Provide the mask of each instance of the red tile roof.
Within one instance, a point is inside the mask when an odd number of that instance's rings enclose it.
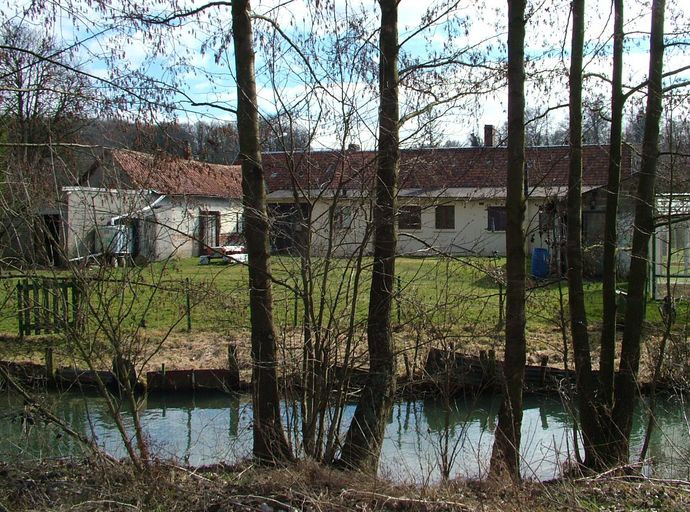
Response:
[[[241,167],[206,163],[197,161],[178,158],[163,154],[155,155],[120,149],[111,150],[113,163],[126,177],[133,187],[143,189],[152,189],[167,195],[190,195],[211,197],[242,198],[241,175]]]
[[[402,150],[399,189],[435,190],[454,188],[504,188],[506,183],[507,151],[505,147],[469,147]],[[155,155],[120,149],[111,150],[113,164],[123,172],[132,187],[155,190],[167,195],[193,195],[213,197],[242,198],[241,166],[212,164],[178,158],[163,154]],[[376,158],[376,151],[310,151],[302,153],[265,153],[262,157],[265,179],[269,192],[289,191],[296,187],[308,190],[356,190],[369,191],[372,187]],[[568,178],[569,147],[565,146],[530,147],[526,151],[528,187],[566,187]],[[596,187],[605,185],[607,179],[608,159],[608,146],[583,146],[583,186]],[[621,176],[627,177],[633,174],[633,150],[628,146],[624,146]]]
[[[279,190],[292,190],[296,187],[313,190],[338,189],[360,190],[370,188],[375,163],[376,153],[368,151],[345,152],[333,151],[309,151],[302,153],[289,153],[275,152],[262,154],[262,161],[265,180],[269,193]]]
[[[507,152],[505,147],[473,147],[469,148],[445,148],[402,150],[399,189],[437,190],[447,188],[502,188],[506,186]],[[264,173],[269,192],[280,190],[291,190],[295,184],[306,189],[319,190],[340,188],[347,189],[369,189],[372,182],[376,153],[372,151],[343,152],[333,151],[313,151],[289,156],[283,153],[267,153],[263,155]],[[527,148],[526,153],[528,181],[529,187],[566,187],[568,179],[569,148],[565,146]],[[591,145],[583,147],[583,185],[591,187],[606,185],[608,168],[608,147]],[[625,145],[621,172],[623,178],[632,175],[632,149]]]

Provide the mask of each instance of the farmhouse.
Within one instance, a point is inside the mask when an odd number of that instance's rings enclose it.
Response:
[[[399,253],[411,255],[439,254],[505,255],[505,251],[507,151],[488,142],[484,147],[415,149],[401,151],[398,203]],[[351,148],[345,151],[315,151],[300,153],[265,153],[263,157],[269,204],[273,219],[273,243],[275,251],[310,251],[316,254],[347,255],[357,253],[362,243],[370,246],[372,199],[377,153]],[[569,150],[567,146],[529,147],[526,152],[526,228],[528,249],[545,248],[558,260],[565,234],[565,200],[567,189]],[[607,180],[608,147],[591,145],[583,147],[583,238],[595,264],[603,236],[605,197],[603,190]],[[621,170],[624,181],[629,188],[634,171],[633,149],[626,145]],[[621,223],[629,222],[630,202],[623,201]]]
[[[241,167],[210,164],[161,154],[152,155],[121,149],[109,149],[92,158],[75,185],[62,187],[61,205],[51,240],[57,241],[64,259],[78,262],[97,254],[121,255],[144,261],[201,255],[205,249],[239,237],[242,230]],[[407,255],[505,255],[505,212],[507,148],[494,146],[490,132],[483,147],[402,149],[398,196],[399,253]],[[372,203],[377,153],[353,147],[343,151],[270,152],[263,155],[273,251],[338,257],[371,252]],[[565,213],[569,151],[566,145],[527,148],[526,219],[527,247],[531,251],[537,248],[548,249],[554,266],[562,265],[562,251],[567,219]],[[591,145],[583,147],[583,237],[591,272],[597,273],[603,234],[608,147]],[[625,184],[620,219],[623,246],[632,214],[629,190],[634,182],[635,152],[625,145],[621,172]]]
[[[207,246],[217,246],[228,237],[237,236],[242,228],[241,167],[209,164],[187,159],[176,158],[162,154],[152,155],[121,149],[106,150],[93,161],[76,186],[62,187],[66,212],[64,249],[69,260],[78,261],[93,255],[108,254],[131,257],[136,260],[149,261],[173,257],[198,256]]]

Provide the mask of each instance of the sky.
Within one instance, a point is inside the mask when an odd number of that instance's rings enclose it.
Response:
[[[287,108],[301,124],[315,131],[314,147],[339,147],[353,142],[365,147],[375,146],[378,103],[376,78],[378,9],[372,1],[289,1],[263,0],[252,2],[254,13],[271,19],[300,49],[299,54],[265,21],[255,20],[257,84],[261,111],[267,116]],[[43,10],[26,15],[26,1],[13,0],[0,9],[1,23],[10,21],[49,31],[60,45],[76,45],[76,59],[89,74],[145,91],[135,86],[135,77],[144,76],[164,86],[158,100],[170,103],[174,110],[154,114],[162,119],[173,117],[186,122],[200,120],[232,121],[236,98],[229,7],[211,9],[172,28],[134,26],[124,17],[125,5],[114,1],[106,8],[78,0],[46,2]],[[466,65],[451,65],[405,76],[401,91],[401,112],[403,116],[438,102],[428,115],[412,118],[402,126],[403,144],[423,144],[425,137],[466,143],[471,132],[482,134],[485,123],[500,126],[505,122],[506,92],[504,81],[507,3],[495,0],[451,2],[453,9],[420,31],[419,26],[430,18],[428,9],[434,3],[415,0],[401,0],[399,10],[399,39],[404,42],[400,66],[403,70],[410,62],[424,62],[431,57],[454,55]],[[569,34],[569,2],[564,0],[528,4],[526,53],[528,60],[527,104],[540,111],[566,102]],[[609,76],[612,21],[610,0],[587,1],[586,34],[588,56],[585,67],[587,94],[608,96],[608,85],[596,75]],[[644,81],[648,67],[646,34],[649,26],[649,1],[626,2],[626,27],[627,37],[624,80],[632,86]],[[668,1],[668,39],[688,44],[689,15],[685,15],[680,0]],[[690,63],[683,44],[670,49],[665,60],[667,70]],[[147,3],[149,15],[170,13],[170,2],[160,0]],[[566,109],[558,109],[550,117],[553,127],[565,118]],[[202,4],[193,0],[180,0],[181,7],[196,7]],[[679,78],[690,80],[687,70]]]

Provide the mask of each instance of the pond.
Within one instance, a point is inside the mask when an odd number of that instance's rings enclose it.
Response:
[[[478,478],[486,475],[497,418],[499,397],[480,397],[473,400],[455,400],[448,409],[441,401],[432,399],[399,401],[395,405],[387,426],[379,475],[396,481],[420,484],[437,482],[440,477],[439,466],[444,457],[452,462],[451,477]],[[205,465],[220,462],[233,463],[251,454],[251,401],[249,396],[216,394],[178,394],[148,396],[141,407],[141,417],[155,456],[184,465]],[[573,458],[572,416],[558,399],[528,395],[525,400],[522,434],[522,473],[526,478],[544,480],[559,476],[564,464]],[[4,461],[80,455],[82,448],[57,428],[31,416],[27,418],[21,397],[5,391],[1,399],[3,412],[0,416],[0,456]],[[652,437],[644,472],[659,477],[688,479],[690,475],[689,408],[680,396],[658,400],[657,426]],[[125,457],[125,451],[115,424],[100,397],[70,393],[61,395],[49,394],[45,397],[54,412],[74,428],[90,436],[108,452],[119,457]],[[632,445],[632,457],[636,458],[643,440],[646,417],[644,402],[639,402],[635,412]],[[355,411],[352,404],[345,412],[346,423]],[[123,413],[127,426],[131,429],[131,414]]]

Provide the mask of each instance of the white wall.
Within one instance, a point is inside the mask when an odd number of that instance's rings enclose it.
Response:
[[[159,195],[146,192],[84,188],[71,188],[65,190],[68,207],[66,250],[69,258],[84,257],[93,250],[93,241],[95,226],[105,226],[111,218],[129,214],[139,220],[141,254],[152,260],[164,259],[172,257],[191,257],[199,254],[199,245],[196,239],[199,232],[199,211],[220,211],[220,223],[221,243],[224,236],[235,231],[241,218],[242,208],[239,201],[220,198],[205,198],[201,197],[179,198],[165,197],[151,208]]]
[[[242,207],[239,201],[220,198],[194,198],[170,198],[166,203],[165,207],[156,212],[159,228],[156,259],[163,259],[171,257],[185,257],[198,256],[200,250],[198,241],[199,229],[199,212],[204,211],[218,211],[220,215],[220,242],[223,243],[225,237],[235,232],[241,227]]]
[[[400,197],[398,206],[421,205],[421,228],[413,230],[399,230],[398,253],[414,255],[434,255],[439,253],[488,256],[494,255],[505,256],[505,232],[488,230],[488,207],[504,207],[504,200],[498,197],[494,198],[450,199],[422,197]],[[323,256],[329,252],[334,256],[341,257],[355,254],[371,225],[371,204],[367,198],[341,197],[334,202],[333,198],[322,197],[314,201],[311,218],[312,224],[312,254]],[[550,233],[539,233],[539,209],[548,199],[541,197],[529,198],[525,214],[526,247],[529,255],[535,247],[551,248]],[[455,229],[435,229],[435,209],[437,205],[454,205]],[[336,213],[341,208],[348,208],[352,216],[351,225],[346,229],[335,226],[329,231],[329,210],[335,206]],[[294,200],[286,197],[268,199],[272,203],[282,202],[291,204]],[[372,254],[371,232],[364,254]]]
[[[111,218],[142,209],[155,199],[151,194],[126,191],[111,190],[90,188],[70,188],[65,190],[65,198],[67,203],[66,254],[69,259],[87,256],[92,252],[94,231],[95,226],[105,225]]]
[[[438,253],[483,255],[505,255],[505,231],[489,231],[487,209],[492,206],[504,206],[502,199],[459,199],[445,200],[425,198],[403,198],[399,202],[399,206],[418,205],[422,207],[421,220],[421,228],[413,230],[399,230],[398,250],[399,254],[424,255],[433,255]],[[367,231],[371,229],[371,205],[367,199],[349,198],[339,198],[336,203],[330,198],[322,198],[314,202],[312,213],[312,253],[323,256],[330,250],[332,255],[341,257],[356,253]],[[547,247],[546,235],[539,233],[539,206],[545,201],[542,199],[531,200],[526,211],[525,227],[527,234],[527,244],[529,252],[534,247]],[[454,229],[435,229],[435,208],[437,204],[454,205],[455,223]],[[349,228],[340,228],[336,225],[329,231],[329,211],[335,203],[335,213],[341,208],[349,208],[351,215],[351,223]],[[370,254],[372,249],[370,236],[364,254]]]
[[[312,221],[312,245],[314,254],[325,255],[329,252],[334,256],[343,257],[353,256],[357,254],[371,224],[371,206],[368,200],[353,198],[340,198],[335,202],[331,198],[318,201],[314,204],[311,217]],[[345,213],[340,209],[344,207],[349,214],[349,222],[345,222],[345,225],[339,226],[336,220],[330,229],[330,210],[333,209],[333,215]],[[363,254],[369,254],[371,250],[371,241],[369,240]]]
[[[491,206],[504,206],[503,202],[495,199],[483,200],[415,200],[403,198],[399,201],[399,206],[414,205],[422,206],[421,219],[421,230],[399,230],[398,252],[402,254],[433,254],[437,252],[453,254],[467,254],[488,256],[494,254],[505,255],[505,231],[488,231],[487,209]],[[435,229],[435,207],[439,204],[454,206],[455,224],[454,229]]]

